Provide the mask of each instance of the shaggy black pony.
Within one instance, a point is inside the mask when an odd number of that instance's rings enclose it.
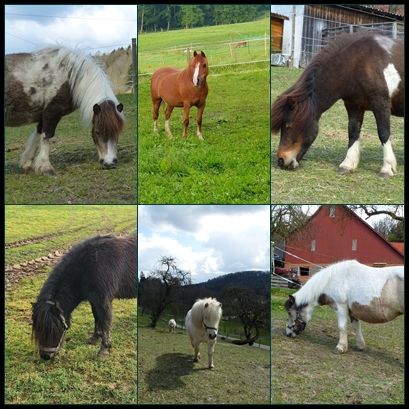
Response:
[[[95,322],[95,330],[88,343],[96,344],[101,337],[101,345],[98,356],[107,355],[111,347],[112,299],[117,298],[136,298],[137,290],[137,245],[135,236],[117,237],[110,235],[92,237],[73,247],[61,260],[56,266],[46,281],[32,309],[32,335],[38,346],[41,358],[47,360],[53,357],[61,346],[66,331],[70,325],[71,312],[83,301],[90,301]]]

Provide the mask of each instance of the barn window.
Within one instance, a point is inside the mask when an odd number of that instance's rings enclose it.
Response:
[[[309,274],[310,272],[308,267],[300,267],[300,275],[303,276],[309,276]]]
[[[353,239],[352,242],[352,251],[357,251],[357,246],[358,242],[357,244],[357,239]]]
[[[336,212],[336,207],[332,206],[329,209],[329,217],[331,218],[335,218]]]
[[[316,251],[316,240],[312,240],[311,243],[311,251]]]

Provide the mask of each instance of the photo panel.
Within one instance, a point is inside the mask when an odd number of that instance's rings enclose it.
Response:
[[[98,403],[103,404],[137,403],[137,270],[136,206],[124,205],[8,205],[5,209],[6,222],[5,235],[5,404],[83,404]]]
[[[269,206],[262,206],[140,205],[138,209],[138,272],[139,276],[138,297],[138,403],[207,404],[223,403],[236,404],[270,404],[270,290]]]

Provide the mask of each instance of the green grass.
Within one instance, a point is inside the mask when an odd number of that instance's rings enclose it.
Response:
[[[139,321],[138,330],[138,403],[172,403],[176,404],[187,403],[253,403],[270,403],[270,360],[268,351],[248,346],[239,346],[219,340],[216,344],[214,358],[214,370],[207,370],[207,349],[205,344],[201,345],[201,360],[197,363],[193,363],[193,351],[185,331],[179,330],[169,334],[166,323],[160,325],[155,329],[144,327]]]
[[[294,403],[299,404],[312,403],[377,404],[404,404],[404,320],[402,316],[386,324],[362,324],[366,348],[363,352],[355,349],[355,339],[349,326],[349,352],[338,356],[332,352],[338,341],[338,331],[335,312],[328,307],[317,307],[314,311],[312,319],[303,334],[294,339],[285,337],[285,327],[287,315],[283,305],[290,291],[272,289],[272,403]]]
[[[124,130],[120,137],[118,147],[118,167],[110,170],[102,170],[91,135],[91,129],[83,126],[78,111],[62,118],[56,129],[56,135],[51,141],[50,161],[58,175],[50,177],[23,173],[18,164],[20,156],[24,149],[25,144],[35,125],[24,126],[15,128],[5,128],[6,147],[5,160],[5,200],[7,204],[33,204],[37,203],[64,204],[90,203],[123,204],[136,203],[136,111],[137,113],[135,98],[131,95],[119,95],[119,99],[124,105],[124,109],[127,122]]]
[[[208,78],[209,92],[203,118],[203,142],[196,137],[196,108],[191,109],[187,141],[182,141],[182,110],[176,107],[171,118],[171,127],[174,137],[170,141],[164,134],[164,107],[161,108],[159,116],[159,134],[153,133],[153,123],[151,111],[150,76],[139,77],[138,99],[138,199],[140,204],[163,203],[175,204],[182,203],[209,203],[213,204],[226,203],[258,203],[262,204],[269,203],[270,188],[269,123],[269,79],[268,62],[258,63],[239,68],[217,70],[212,68],[212,49],[206,50],[210,69]],[[257,22],[150,34],[140,36],[138,41],[139,63],[139,70],[149,72],[164,65],[185,66],[185,56],[179,65],[173,60],[164,57],[163,61],[158,61],[156,57],[160,50],[172,45],[177,46],[186,43],[229,41],[231,32],[241,33],[245,36],[262,36],[269,29],[268,20],[264,19]]]
[[[137,384],[136,343],[137,335],[136,300],[114,300],[112,333],[113,345],[110,356],[105,360],[97,360],[99,345],[87,345],[86,341],[92,333],[94,324],[91,309],[88,303],[82,303],[73,313],[71,326],[67,333],[65,344],[54,359],[50,361],[41,361],[31,340],[31,303],[35,301],[42,286],[51,271],[51,267],[44,267],[31,276],[25,277],[6,291],[5,334],[5,403],[29,404],[52,403],[137,403]],[[134,206],[6,206],[6,242],[38,237],[50,233],[59,233],[49,239],[45,238],[42,242],[6,250],[6,262],[20,263],[35,257],[46,255],[51,250],[65,248],[77,241],[102,231],[135,233],[136,224],[136,214]],[[70,232],[74,228],[80,228],[75,232]]]
[[[195,28],[156,33],[147,33],[138,36],[138,73],[151,73],[160,66],[171,66],[183,68],[186,64],[186,55],[183,48],[187,47],[198,50],[203,50],[208,58],[209,66],[239,62],[263,60],[268,60],[269,44],[269,19],[262,19],[257,21],[242,23]],[[251,40],[248,47],[236,48],[236,58],[232,55],[228,42]]]
[[[338,101],[335,105],[322,115],[320,122],[320,130],[317,138],[296,170],[292,171],[281,170],[276,165],[276,158],[275,153],[279,143],[279,135],[272,135],[272,203],[323,203],[402,203],[404,190],[404,118],[391,117],[391,127],[392,143],[398,164],[398,174],[388,179],[382,179],[378,175],[383,162],[383,151],[378,137],[374,115],[370,112],[366,112],[361,133],[361,160],[357,169],[354,173],[347,175],[341,175],[337,174],[338,165],[344,160],[347,150],[348,136],[348,123],[347,114],[342,101]],[[271,71],[271,97],[273,102],[278,95],[294,84],[302,73],[302,69],[291,69],[280,67],[274,67]]]

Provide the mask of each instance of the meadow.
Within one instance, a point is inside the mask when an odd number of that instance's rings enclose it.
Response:
[[[257,22],[139,35],[138,57],[138,200],[140,204],[159,203],[213,203],[269,203],[270,187],[269,77],[268,58],[264,49],[264,34],[269,32],[268,18]],[[154,69],[164,66],[172,66],[182,68],[186,65],[186,55],[182,53],[185,44],[204,51],[209,59],[209,74],[208,79],[209,93],[203,119],[203,142],[196,137],[196,108],[191,109],[187,141],[182,140],[182,110],[177,108],[173,112],[170,123],[174,139],[168,139],[164,132],[164,107],[159,110],[159,134],[153,132],[150,91],[150,75]],[[228,45],[223,44],[223,51],[218,50],[223,42],[258,37],[263,40],[251,42],[248,49],[240,48],[236,50],[237,62],[247,62],[242,65],[233,65]],[[176,51],[169,52],[168,47],[177,47]],[[212,68],[212,64],[224,66]]]
[[[193,351],[185,331],[178,328],[175,333],[169,333],[166,322],[162,322],[154,329],[148,327],[146,318],[138,314],[138,403],[207,404],[221,403],[228,404],[257,404],[268,404],[270,400],[270,360],[269,351],[258,348],[246,346],[238,346],[219,339],[215,347],[214,362],[215,367],[212,371],[207,369],[207,348],[205,344],[201,344],[201,360],[197,363],[193,363]]]
[[[83,303],[72,313],[72,324],[67,333],[64,344],[54,359],[45,362],[40,359],[31,338],[31,307],[53,266],[37,264],[29,270],[23,270],[15,277],[16,271],[9,272],[6,277],[8,285],[5,296],[5,403],[13,404],[137,403],[137,386],[136,341],[137,335],[136,300],[114,300],[112,333],[113,345],[110,356],[106,360],[97,359],[99,345],[89,345],[85,342],[93,332],[94,322],[89,303]],[[93,235],[110,233],[121,234],[136,234],[136,210],[134,206],[56,206],[36,205],[34,206],[6,206],[6,246],[12,246],[6,249],[6,265],[16,265],[23,266],[25,262],[45,256],[56,249],[63,253],[73,244]]]
[[[134,95],[118,95],[119,101],[123,103],[127,123],[118,141],[118,166],[114,169],[104,170],[99,163],[96,149],[91,136],[91,128],[84,127],[81,121],[79,111],[73,113],[62,118],[56,129],[56,135],[51,139],[50,160],[56,171],[56,176],[45,176],[32,174],[25,174],[19,166],[19,159],[29,136],[35,128],[36,124],[13,128],[5,128],[5,203],[10,204],[105,204],[129,204],[136,203],[137,184],[136,179],[136,149],[137,109]]]
[[[332,352],[338,341],[338,331],[335,312],[328,307],[317,307],[314,311],[312,319],[302,334],[295,338],[289,338],[285,336],[287,313],[284,308],[284,302],[293,291],[285,289],[272,289],[272,403],[307,404],[404,404],[404,320],[402,316],[386,324],[373,324],[361,323],[366,346],[365,351],[358,351],[355,347],[355,338],[349,325],[349,352],[339,355]]]
[[[391,117],[391,139],[398,165],[398,174],[388,179],[384,179],[378,176],[383,162],[383,150],[378,137],[375,120],[372,112],[366,112],[361,132],[361,158],[358,168],[352,174],[342,175],[337,173],[338,166],[344,160],[348,145],[348,120],[346,111],[342,101],[338,101],[335,105],[323,114],[319,122],[320,129],[317,138],[301,162],[299,168],[293,171],[281,170],[276,165],[276,153],[279,143],[279,134],[272,135],[272,160],[271,181],[272,203],[280,204],[299,203],[341,204],[350,203],[402,203],[404,196],[404,118]],[[283,67],[271,67],[271,98],[273,103],[277,96],[293,85],[302,73],[302,69],[291,69]]]

